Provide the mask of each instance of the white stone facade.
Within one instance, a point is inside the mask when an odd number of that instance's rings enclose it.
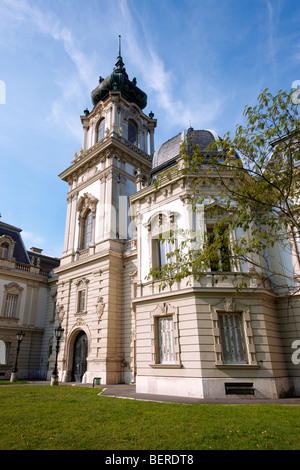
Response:
[[[199,282],[189,278],[164,289],[147,278],[150,269],[167,254],[167,243],[162,253],[156,242],[158,235],[165,235],[176,229],[206,231],[212,222],[210,218],[211,190],[207,188],[208,202],[193,212],[189,206],[190,190],[189,182],[180,172],[171,180],[167,178],[157,187],[150,183],[150,177],[178,157],[177,149],[186,135],[185,131],[161,146],[154,154],[154,132],[156,121],[151,113],[147,117],[137,102],[124,90],[122,81],[117,75],[108,92],[109,79],[101,80],[93,96],[97,98],[92,111],[82,115],[83,143],[79,153],[75,153],[72,164],[59,175],[68,184],[66,225],[63,252],[54,276],[45,283],[48,294],[42,297],[44,285],[40,284],[40,306],[36,312],[44,310],[47,315],[35,316],[35,334],[41,328],[40,360],[50,380],[55,360],[54,328],[60,323],[64,331],[58,358],[59,379],[65,382],[77,381],[91,383],[99,377],[102,384],[135,383],[137,392],[205,398],[224,398],[230,393],[240,393],[244,389],[254,396],[271,398],[300,393],[300,379],[297,350],[300,346],[298,335],[300,312],[298,295],[286,298],[281,290],[275,292],[269,282],[262,283],[246,263],[219,278],[212,272],[206,272]],[[286,253],[276,246],[268,253],[269,261],[276,267],[299,272],[299,257],[296,250]],[[237,295],[236,285],[243,274],[247,274],[247,286]],[[24,299],[28,288],[20,279],[18,285]],[[207,139],[216,137],[212,131],[198,131]],[[119,67],[119,73],[126,78],[125,85],[130,87],[127,74]],[[33,316],[21,304],[22,315]],[[244,235],[238,230],[231,236],[238,237]],[[0,278],[0,290],[6,288]]]
[[[150,269],[157,261],[158,253],[155,241],[158,233],[163,234],[175,229],[205,230],[209,223],[209,205],[203,205],[194,213],[189,206],[189,183],[180,173],[171,181],[166,178],[158,188],[149,183],[151,171],[161,165],[163,169],[170,159],[173,144],[179,145],[185,137],[185,131],[155,152],[153,137],[156,120],[145,115],[137,105],[126,100],[120,91],[110,91],[104,100],[97,103],[91,112],[82,117],[83,131],[83,148],[75,155],[71,166],[59,176],[69,184],[64,252],[58,269],[57,302],[60,323],[65,330],[59,356],[60,379],[64,381],[76,380],[74,359],[78,346],[76,340],[84,331],[86,350],[82,372],[76,379],[91,383],[94,378],[101,378],[101,383],[136,383],[137,392],[209,398],[226,397],[235,386],[245,388],[256,396],[274,398],[299,390],[299,369],[291,362],[292,341],[297,339],[296,327],[299,316],[299,302],[296,295],[293,299],[293,319],[290,314],[286,298],[272,291],[268,283],[262,284],[246,264],[214,283],[215,274],[207,272],[198,283],[190,278],[188,283],[181,281],[162,291],[158,284],[146,279]],[[248,272],[247,287],[238,296],[235,288],[241,276]],[[84,247],[82,239],[86,222],[90,224],[89,245]],[[269,257],[272,262],[282,263],[282,256],[276,247]],[[224,346],[229,330],[235,334],[229,353]],[[129,128],[129,120],[135,120],[136,135],[133,143]],[[203,131],[205,139],[216,136],[212,131]],[[299,269],[299,259],[293,253],[293,266]],[[292,258],[286,259],[286,253],[284,262],[287,267]],[[90,222],[85,221],[90,210]],[[242,236],[238,231],[231,236]]]

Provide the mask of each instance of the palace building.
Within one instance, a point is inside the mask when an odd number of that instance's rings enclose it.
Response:
[[[75,154],[71,165],[58,176],[68,184],[66,221],[63,252],[60,260],[52,260],[45,271],[41,264],[47,261],[40,253],[23,251],[24,259],[14,261],[12,256],[15,239],[11,234],[0,233],[0,249],[4,246],[0,261],[1,273],[0,295],[5,294],[0,321],[0,372],[9,366],[7,347],[16,328],[24,328],[28,351],[34,343],[37,356],[30,352],[27,368],[20,365],[20,374],[50,379],[55,362],[54,329],[60,324],[64,330],[58,357],[59,379],[64,382],[79,382],[92,383],[94,378],[101,378],[101,384],[135,383],[137,392],[206,398],[223,398],[234,392],[271,398],[300,393],[299,368],[291,359],[299,325],[299,308],[297,295],[290,301],[273,291],[270,284],[261,282],[248,265],[232,270],[227,266],[226,277],[220,276],[216,284],[213,269],[205,273],[199,282],[192,279],[178,282],[162,291],[158,282],[147,279],[150,268],[165,263],[169,245],[159,241],[175,229],[209,231],[214,223],[208,206],[193,212],[190,208],[190,187],[185,176],[179,171],[174,179],[166,179],[158,186],[151,183],[153,177],[180,162],[180,146],[189,134],[202,149],[218,137],[213,130],[184,130],[154,150],[154,134],[157,123],[152,112],[147,116],[143,111],[147,104],[147,95],[138,88],[136,78],[129,79],[120,52],[113,72],[105,79],[100,77],[98,86],[91,92],[92,110],[86,109],[81,117],[83,132],[82,148]],[[285,260],[277,246],[269,257],[276,262],[292,263],[294,269],[299,270],[299,258],[285,256]],[[247,274],[247,286],[238,294],[235,288],[241,276]],[[20,301],[16,308],[10,295],[17,295]]]
[[[53,327],[55,323],[55,314],[56,277],[53,270],[59,266],[59,259],[44,255],[41,249],[33,247],[29,250],[25,248],[22,238],[21,229],[0,221],[0,379],[10,379],[16,356],[17,343],[16,335],[20,330],[25,334],[22,344],[18,364],[19,378],[42,379],[46,377],[48,365],[48,358],[52,352],[53,342]]]

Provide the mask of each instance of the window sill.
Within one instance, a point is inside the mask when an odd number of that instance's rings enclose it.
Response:
[[[11,322],[18,323],[19,321],[19,317],[2,316],[1,317],[0,315],[0,320],[3,322]]]
[[[181,363],[177,363],[171,364],[172,363],[168,364],[150,364],[151,369],[152,368],[163,369],[179,369],[183,367]]]
[[[219,369],[258,369],[261,367],[257,364],[225,364],[219,363],[221,364],[215,364],[215,367]]]

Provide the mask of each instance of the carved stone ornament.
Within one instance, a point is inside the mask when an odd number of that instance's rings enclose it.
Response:
[[[65,313],[64,308],[64,306],[62,305],[57,305],[57,315],[61,323],[63,321]]]
[[[83,182],[88,180],[88,179],[93,177],[94,176],[95,176],[98,171],[98,168],[96,167],[94,167],[90,169],[82,176],[82,180]]]
[[[74,325],[74,329],[76,327],[80,327],[78,326],[82,327],[84,324],[85,326],[85,324],[84,320],[80,317],[78,317]]]
[[[19,295],[25,289],[18,284],[19,283],[13,282],[4,286],[7,293],[10,294]]]
[[[77,210],[82,217],[83,217],[87,210],[90,209],[94,215],[96,209],[96,205],[98,201],[98,199],[88,193],[86,193],[82,196],[81,196],[77,204]]]
[[[226,300],[225,298],[224,305],[224,310],[227,312],[232,312],[234,309],[234,304],[232,299],[227,298]]]
[[[97,315],[98,315],[98,320],[100,321],[102,317],[104,310],[105,304],[103,302],[103,297],[99,296],[97,300],[97,302],[95,306]]]

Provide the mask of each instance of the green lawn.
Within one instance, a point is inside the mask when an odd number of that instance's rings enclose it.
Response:
[[[55,387],[43,385],[0,386],[0,450],[178,450],[219,449],[228,450],[247,449],[251,450],[292,449],[300,449],[300,407],[280,405],[200,405],[168,404],[98,396],[100,389],[62,385]]]

